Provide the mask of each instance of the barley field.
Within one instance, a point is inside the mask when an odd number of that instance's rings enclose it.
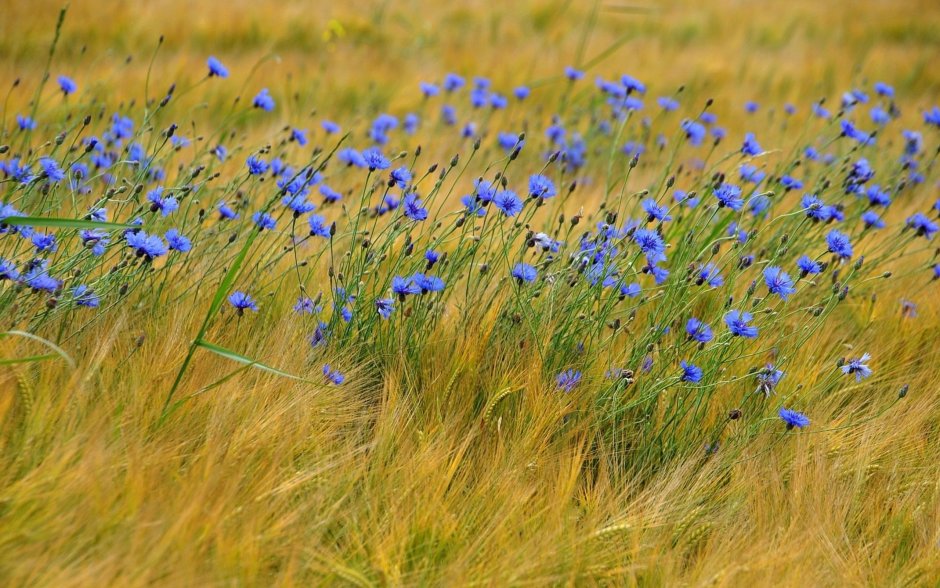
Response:
[[[940,4],[930,0],[518,0],[182,1],[0,0],[0,585],[12,586],[940,586],[940,59]]]

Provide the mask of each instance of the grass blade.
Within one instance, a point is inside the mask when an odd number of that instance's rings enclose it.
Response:
[[[76,364],[73,358],[59,346],[39,336],[23,331],[15,330],[11,330],[1,333],[0,332],[0,337],[11,336],[17,336],[27,338],[38,342],[49,348],[66,361],[72,369],[76,369]]]
[[[123,223],[105,222],[80,219],[22,216],[14,216],[0,219],[0,224],[15,226],[44,227],[49,228],[92,229],[117,230],[134,228],[134,225]]]
[[[302,381],[306,381],[305,379],[265,364],[241,354],[210,342],[202,340],[197,340],[196,346],[201,347],[230,360],[263,370],[286,378]]]

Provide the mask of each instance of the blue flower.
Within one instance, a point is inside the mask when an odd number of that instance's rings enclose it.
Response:
[[[343,384],[345,380],[345,376],[337,370],[331,368],[330,364],[325,364],[322,369],[324,375],[328,381],[335,385],[339,385]]]
[[[409,218],[416,221],[422,221],[428,219],[428,210],[423,206],[423,202],[415,193],[410,193],[405,195],[403,203],[404,215]]]
[[[530,89],[525,86],[518,86],[513,90],[513,94],[516,99],[521,101],[526,99],[530,94]]]
[[[866,363],[870,358],[870,354],[864,353],[860,358],[852,359],[840,367],[844,375],[855,374],[856,381],[860,381],[865,378],[869,377],[872,373],[872,371]]]
[[[224,78],[228,77],[228,70],[216,57],[210,56],[207,60],[207,64],[209,71],[208,77],[217,77]]]
[[[839,257],[847,259],[852,257],[853,251],[849,236],[834,229],[827,234],[826,239],[829,252],[833,253]]]
[[[519,214],[523,208],[523,201],[512,191],[508,190],[504,190],[499,192],[494,196],[493,201],[494,205],[508,217],[513,217]]]
[[[398,188],[404,190],[412,179],[412,175],[409,169],[404,166],[403,166],[391,171],[389,177],[389,185],[392,186],[397,185]]]
[[[702,369],[695,365],[682,360],[680,363],[683,372],[679,380],[694,383],[698,383],[702,379],[703,373]]]
[[[138,257],[145,257],[148,261],[166,254],[168,251],[168,247],[158,235],[147,235],[143,230],[137,230],[126,233],[125,237],[127,244],[130,248],[134,249]]]
[[[724,284],[724,280],[719,269],[714,263],[710,263],[703,265],[699,264],[698,273],[698,277],[696,281],[696,285],[702,285],[706,283],[713,288],[716,288]]]
[[[911,216],[906,221],[906,226],[914,229],[918,236],[923,236],[929,240],[940,229],[937,224],[933,222],[923,214],[918,212]]]
[[[879,216],[879,215],[872,210],[868,210],[861,215],[861,219],[863,222],[866,228],[870,228],[879,229],[884,228],[885,223]]]
[[[247,293],[240,291],[234,291],[228,298],[228,302],[235,308],[238,315],[242,316],[245,310],[257,311],[258,309],[257,305],[253,298]]]
[[[227,203],[223,201],[218,203],[218,208],[220,215],[220,219],[225,220],[229,220],[238,218],[238,213],[230,207],[229,207]]]
[[[625,284],[626,283],[620,285],[620,293],[622,297],[628,297],[633,298],[637,296],[641,293],[642,289],[639,283],[635,283]]]
[[[766,177],[766,173],[762,171],[754,165],[746,163],[742,163],[739,168],[739,174],[742,180],[751,183],[758,184]]]
[[[570,392],[578,385],[581,380],[582,376],[581,372],[572,369],[568,369],[560,373],[556,377],[556,382],[557,388],[565,392]]]
[[[817,274],[821,273],[822,269],[821,265],[804,254],[797,261],[797,266],[803,276],[810,274]]]
[[[713,334],[710,326],[696,318],[693,317],[688,320],[685,327],[686,331],[690,340],[696,341],[700,343],[706,343],[712,340]]]
[[[383,319],[388,319],[395,310],[394,301],[393,299],[385,298],[380,298],[375,301],[375,306],[378,313]]]
[[[341,128],[338,124],[332,121],[328,120],[324,120],[321,122],[321,126],[326,134],[334,134],[340,132]]]
[[[438,86],[431,83],[421,82],[420,87],[423,95],[427,98],[439,95],[440,90]]]
[[[678,101],[670,97],[660,97],[657,101],[660,106],[664,111],[669,112],[673,111],[678,109],[679,105]]]
[[[889,98],[893,98],[895,95],[895,91],[893,87],[885,83],[881,82],[875,82],[874,87],[875,91],[878,95]]]
[[[445,75],[443,83],[444,90],[450,93],[461,89],[465,84],[464,78],[454,73],[449,73]]]
[[[412,278],[408,277],[394,276],[392,280],[392,291],[400,300],[404,300],[407,295],[415,295],[420,293],[421,291],[419,287]]]
[[[700,146],[702,143],[706,135],[706,128],[700,123],[686,119],[686,120],[681,123],[681,127],[690,143],[694,146]]]
[[[163,197],[164,188],[159,186],[147,192],[147,199],[151,204],[151,211],[155,212],[159,211],[164,217],[179,209],[179,203],[174,197]]]
[[[533,282],[537,276],[537,271],[535,267],[525,263],[518,263],[511,269],[511,275],[518,280],[519,283],[528,282]]]
[[[584,72],[570,66],[565,68],[565,76],[571,81],[576,81],[582,79],[584,75]]]
[[[36,128],[37,124],[35,120],[28,116],[21,115],[17,115],[16,117],[18,128],[21,130],[33,130]]]
[[[47,271],[48,262],[43,260],[38,263],[32,264],[32,268],[23,276],[23,281],[28,287],[37,292],[44,291],[52,293],[59,289],[61,285],[60,281],[50,276]]]
[[[740,211],[743,206],[744,201],[741,195],[741,188],[735,185],[727,183],[722,183],[715,191],[715,195],[719,202],[719,208],[723,207],[727,207],[735,211]]]
[[[639,229],[634,232],[633,238],[640,248],[641,251],[650,263],[654,263],[666,260],[665,252],[666,244],[656,230]]]
[[[809,425],[810,421],[808,417],[801,413],[781,407],[778,413],[779,417],[786,423],[787,429],[790,430],[795,427],[801,429]]]
[[[19,271],[16,269],[16,265],[11,261],[6,259],[0,258],[0,281],[6,280],[15,281],[19,279],[20,275]]]
[[[791,277],[779,267],[775,266],[768,266],[763,272],[765,283],[770,293],[779,295],[781,299],[786,300],[788,296],[796,291]]]
[[[754,338],[758,336],[758,328],[748,324],[753,318],[751,314],[747,312],[736,310],[731,310],[725,316],[725,321],[733,336],[739,336],[747,338]]]
[[[90,248],[94,256],[100,256],[104,254],[107,245],[110,241],[110,237],[105,231],[98,229],[84,229],[79,231],[79,235],[84,247]]]
[[[50,157],[43,157],[39,159],[40,168],[41,167],[45,176],[50,182],[55,183],[62,181],[66,177],[65,172],[61,169],[56,161]]]
[[[361,156],[365,164],[371,171],[384,170],[390,167],[391,163],[382,153],[378,148],[373,147],[365,149],[361,152]]]
[[[259,227],[259,230],[273,230],[276,226],[276,220],[269,213],[263,213],[259,211],[253,214],[252,219],[255,224]]]
[[[70,78],[64,75],[58,75],[58,83],[61,90],[66,97],[77,90],[77,84]]]
[[[169,230],[164,234],[170,250],[174,250],[183,253],[187,252],[191,250],[191,241],[174,228]]]
[[[269,164],[262,159],[253,155],[247,158],[246,163],[250,175],[260,175],[265,173],[269,169]]]
[[[759,108],[759,104],[754,101],[747,101],[744,107],[745,111],[752,114],[756,112]]]
[[[43,251],[53,252],[57,250],[57,246],[56,239],[54,234],[45,234],[36,232],[31,235],[31,242],[36,248],[37,252],[45,252]]]
[[[742,146],[741,151],[745,156],[755,156],[763,152],[753,133],[746,133]]]
[[[557,194],[557,190],[553,182],[547,177],[541,174],[535,174],[530,176],[529,181],[529,193],[531,196],[543,199],[548,199],[553,197]]]
[[[443,280],[436,276],[426,275],[422,273],[417,273],[412,276],[412,281],[422,294],[441,291],[445,288],[445,284]]]
[[[316,207],[316,205],[308,201],[305,195],[306,190],[304,188],[301,192],[293,196],[286,196],[282,198],[282,204],[294,213],[294,216],[299,216],[313,211]]]
[[[312,314],[318,311],[317,306],[311,298],[304,296],[298,297],[298,299],[293,308],[294,312],[301,315]]]
[[[940,129],[940,106],[934,106],[933,108],[924,112],[923,117],[925,124],[936,126]]]
[[[308,141],[307,134],[306,136],[307,131],[302,129],[292,128],[291,133],[290,140],[296,142],[301,146],[307,145]]]
[[[72,295],[77,306],[92,308],[98,307],[100,303],[99,297],[90,289],[85,285],[79,285],[73,289]]]
[[[644,200],[641,204],[642,207],[647,214],[649,222],[656,220],[667,222],[673,218],[668,213],[668,207],[659,205],[654,198],[649,198]]]
[[[271,97],[267,88],[263,88],[255,97],[253,101],[253,105],[255,108],[259,108],[265,111],[270,112],[274,110],[275,106],[275,100]]]
[[[758,384],[758,388],[757,392],[762,393],[767,397],[772,393],[782,377],[784,376],[784,372],[775,368],[773,364],[769,363],[758,371],[756,376]]]
[[[308,220],[310,228],[310,236],[317,236],[325,238],[329,238],[331,235],[331,225],[327,225],[324,217],[320,215],[311,215]]]

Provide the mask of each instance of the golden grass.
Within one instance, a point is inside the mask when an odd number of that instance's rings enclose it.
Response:
[[[878,345],[876,377],[863,388],[848,384],[832,395],[807,400],[816,426],[796,435],[761,435],[742,454],[724,453],[666,464],[643,486],[606,467],[608,448],[595,444],[589,399],[546,391],[532,350],[519,351],[499,374],[474,369],[489,324],[467,333],[435,332],[441,352],[428,354],[419,372],[393,371],[380,381],[354,377],[342,388],[295,383],[250,370],[194,396],[236,366],[200,352],[181,394],[193,396],[158,428],[164,396],[203,314],[205,299],[154,316],[113,317],[68,346],[80,363],[74,372],[59,362],[0,368],[0,584],[31,586],[371,585],[928,586],[940,584],[940,367],[940,299],[921,298],[918,319],[898,322],[895,300],[912,286],[888,281],[876,304],[843,310],[843,321],[871,322],[856,351]],[[258,87],[292,74],[291,86],[303,94],[297,110],[363,114],[372,100],[405,103],[415,94],[402,85],[452,69],[489,74],[508,84],[516,71],[531,71],[530,80],[554,74],[571,62],[592,4],[585,2],[353,2],[335,7],[296,2],[157,2],[143,6],[73,1],[59,66],[99,92],[140,99],[144,64],[160,32],[168,38],[154,77],[165,81],[218,52],[232,69],[246,69],[273,50],[281,63],[258,73]],[[686,84],[737,108],[748,98],[815,98],[851,85],[863,65],[866,79],[889,74],[914,106],[936,102],[940,78],[936,65],[940,15],[933,2],[728,2],[643,3],[641,14],[613,10],[619,3],[605,4],[585,55],[589,59],[626,32],[634,34],[598,71],[629,72],[663,86]],[[42,60],[58,2],[0,2],[0,80],[27,75]],[[243,328],[235,342],[259,359],[297,373],[311,370],[299,348],[304,335],[287,321]],[[793,365],[812,365],[841,353],[842,337],[834,330]],[[9,338],[0,340],[3,358],[44,352],[34,344]],[[785,376],[811,385],[814,374],[792,371]],[[135,55],[134,68],[114,64],[126,53]],[[911,385],[907,398],[895,400],[903,383]],[[745,124],[729,113],[729,128]]]

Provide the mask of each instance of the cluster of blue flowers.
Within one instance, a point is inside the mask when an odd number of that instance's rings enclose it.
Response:
[[[723,366],[738,357],[768,356],[778,362],[792,361],[805,339],[780,316],[804,313],[819,327],[837,304],[900,261],[908,243],[933,241],[940,203],[929,199],[929,158],[940,135],[940,107],[926,110],[917,128],[901,116],[890,85],[847,91],[835,116],[820,103],[808,104],[806,118],[818,134],[781,158],[774,129],[757,103],[746,104],[746,118],[754,129],[732,142],[710,103],[682,105],[676,96],[661,96],[647,105],[647,85],[629,75],[595,81],[598,99],[526,126],[507,106],[539,100],[526,84],[499,90],[490,79],[449,74],[417,86],[413,111],[370,117],[366,127],[341,138],[342,125],[326,118],[312,131],[289,119],[275,140],[259,146],[211,144],[181,136],[177,124],[154,130],[126,106],[100,123],[86,119],[80,131],[53,116],[19,114],[5,127],[0,173],[0,308],[11,321],[37,330],[67,312],[105,312],[137,291],[143,300],[189,291],[193,284],[215,283],[245,243],[252,261],[227,296],[227,311],[242,322],[277,310],[267,295],[290,289],[297,321],[309,321],[311,353],[363,350],[401,340],[394,332],[418,339],[447,318],[466,328],[495,316],[502,334],[532,338],[558,391],[574,393],[601,371],[609,398],[622,398],[626,385],[656,392],[672,387],[709,393],[728,380]],[[773,362],[755,370],[756,390],[789,429],[806,427],[810,419],[772,399],[789,381]],[[279,91],[257,88],[246,115],[278,118]],[[67,109],[82,101],[81,85],[65,75],[56,78]],[[872,375],[867,354],[838,365],[858,382]],[[919,258],[909,262],[925,283],[940,278],[940,264]],[[233,75],[217,57],[208,58],[206,74],[216,84]],[[586,72],[570,66],[558,77],[566,87],[587,84]],[[329,364],[323,366],[325,381],[340,386],[347,377]],[[172,89],[159,106],[172,114]],[[797,105],[783,108],[786,117],[801,116]],[[865,262],[866,251],[880,251],[877,262]],[[916,316],[914,302],[906,301],[905,317]],[[461,152],[442,154],[456,142]]]

